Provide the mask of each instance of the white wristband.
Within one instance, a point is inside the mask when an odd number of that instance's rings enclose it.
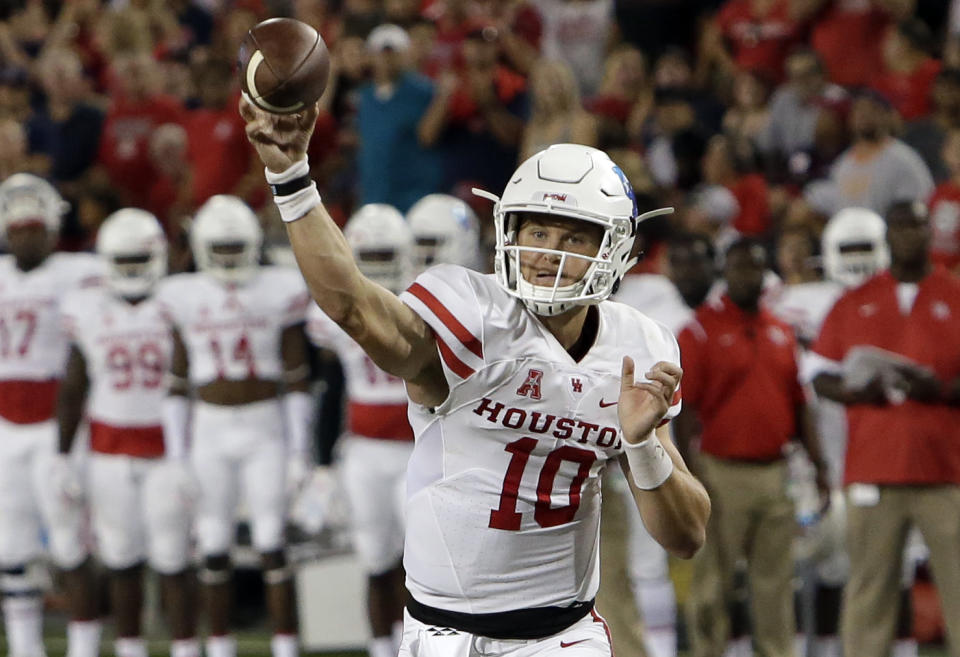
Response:
[[[321,204],[321,199],[315,183],[311,183],[309,187],[303,189],[289,196],[278,197],[274,197],[274,201],[280,213],[281,218],[286,224],[297,220],[303,217],[314,208]]]
[[[670,476],[674,468],[673,461],[661,444],[655,433],[651,432],[645,440],[637,444],[631,444],[624,440],[623,445],[633,480],[637,487],[643,490],[652,490],[663,484]]]
[[[286,223],[292,222],[305,216],[308,212],[321,203],[321,198],[317,190],[316,183],[312,181],[309,186],[286,196],[274,196],[274,201],[278,208],[282,220]],[[269,185],[280,185],[309,175],[310,169],[307,159],[303,159],[295,162],[283,172],[275,173],[265,168],[265,178]]]
[[[265,177],[268,184],[275,185],[282,184],[303,176],[309,174],[310,170],[308,160],[305,158],[295,162],[283,172],[275,173],[265,167]]]

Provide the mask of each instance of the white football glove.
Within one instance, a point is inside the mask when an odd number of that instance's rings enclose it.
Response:
[[[313,466],[308,455],[300,453],[294,453],[288,457],[285,475],[286,479],[286,491],[288,500],[295,500],[306,483],[313,469]]]
[[[335,470],[329,466],[316,466],[297,496],[293,499],[290,509],[290,520],[308,534],[318,534],[325,528],[340,524],[344,519],[345,514],[338,503],[338,493],[339,487]]]
[[[84,496],[84,487],[76,464],[68,454],[58,453],[50,457],[47,467],[46,477],[52,491],[56,496],[60,504],[81,506]]]

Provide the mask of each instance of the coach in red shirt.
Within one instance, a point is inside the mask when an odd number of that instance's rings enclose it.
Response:
[[[918,527],[930,550],[930,558],[953,655],[960,654],[960,280],[929,262],[930,223],[926,209],[921,203],[897,203],[887,213],[887,239],[891,254],[891,267],[841,297],[827,317],[813,348],[818,357],[814,386],[819,394],[847,405],[849,431],[845,470],[847,505],[847,545],[852,569],[845,594],[842,625],[844,655],[881,655],[889,653],[895,631],[903,547],[910,526]],[[863,389],[853,390],[844,385],[840,364],[853,346],[872,345],[902,355],[925,369],[902,368],[895,378],[875,379]]]
[[[827,493],[826,470],[798,378],[797,345],[792,329],[759,306],[766,263],[765,249],[756,240],[744,239],[731,245],[725,259],[726,295],[699,308],[692,322],[679,335],[683,372],[684,411],[676,426],[681,447],[689,444],[695,416],[702,427],[700,452],[694,463],[715,504],[704,547],[694,561],[694,578],[698,585],[691,590],[691,636],[694,657],[718,657],[723,654],[730,632],[726,610],[734,593],[733,577],[739,560],[747,561],[755,648],[759,655],[785,657],[793,654],[795,631],[792,542],[796,531],[793,501],[786,494],[787,471],[784,448],[795,437],[803,441],[818,473],[817,479],[824,501]]]

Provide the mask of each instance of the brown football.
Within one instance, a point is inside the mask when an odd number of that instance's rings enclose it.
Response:
[[[316,102],[324,92],[329,78],[330,60],[327,48],[318,31],[306,23],[291,18],[274,18],[259,23],[248,31],[239,49],[238,62],[242,89],[254,105],[268,112],[279,114],[294,114]]]

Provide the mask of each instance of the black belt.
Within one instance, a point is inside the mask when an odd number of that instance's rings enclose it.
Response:
[[[501,612],[474,614],[445,610],[425,605],[408,596],[407,609],[411,616],[420,622],[430,625],[449,628],[494,639],[539,639],[554,635],[566,629],[588,614],[594,608],[594,599],[576,603],[567,607],[558,607],[554,606],[520,609]]]

